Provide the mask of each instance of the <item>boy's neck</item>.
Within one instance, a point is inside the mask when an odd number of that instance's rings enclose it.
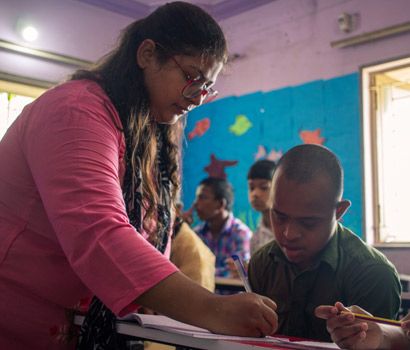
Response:
[[[207,222],[209,229],[215,241],[219,236],[219,235],[229,216],[229,211],[225,211],[219,215],[215,217],[211,220]]]
[[[262,221],[265,227],[269,228],[271,231],[270,215],[270,211],[269,209],[263,212],[262,213]]]

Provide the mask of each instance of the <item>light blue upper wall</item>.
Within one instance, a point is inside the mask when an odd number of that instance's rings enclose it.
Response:
[[[220,160],[239,161],[236,165],[225,168],[228,180],[233,184],[235,191],[234,213],[254,229],[259,219],[259,214],[253,211],[248,203],[246,173],[255,160],[259,145],[265,147],[268,153],[273,149],[284,153],[292,147],[303,142],[300,136],[300,131],[313,131],[321,128],[320,137],[326,138],[323,145],[334,151],[339,158],[345,170],[345,187],[344,198],[352,200],[352,205],[343,218],[343,224],[362,236],[361,148],[360,140],[359,99],[359,88],[358,73],[327,80],[320,80],[298,86],[281,89],[265,93],[259,92],[238,97],[228,97],[201,107],[189,113],[186,130],[186,135],[194,130],[197,122],[208,117],[211,121],[209,130],[199,137],[195,137],[190,141],[187,137],[183,166],[183,200],[186,209],[193,203],[197,184],[209,174],[203,169],[210,164],[210,158],[212,153]],[[230,131],[238,115],[245,115],[252,125],[246,132],[239,136]]]

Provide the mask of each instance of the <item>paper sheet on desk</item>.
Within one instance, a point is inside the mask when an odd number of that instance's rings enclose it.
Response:
[[[194,334],[202,335],[207,334],[212,334],[208,330],[194,326],[174,320],[165,316],[159,315],[151,315],[135,313],[131,313],[118,320],[137,321],[141,326],[149,328],[153,328],[157,329],[164,330],[175,333],[190,335],[194,336]]]
[[[174,320],[165,316],[157,315],[150,315],[133,313],[121,318],[118,320],[133,321],[137,321],[142,327],[151,328],[167,331],[173,333],[181,334],[191,336],[195,338],[225,340],[244,343],[252,343],[260,345],[275,345],[283,348],[321,350],[340,349],[335,343],[326,343],[311,341],[292,341],[287,338],[281,338],[273,336],[269,336],[262,338],[244,337],[224,335],[212,333],[205,329],[197,327]]]

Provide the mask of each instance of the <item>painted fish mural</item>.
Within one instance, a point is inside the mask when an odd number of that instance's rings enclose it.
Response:
[[[247,132],[253,125],[248,119],[245,115],[237,115],[235,121],[234,125],[229,126],[229,131],[230,133],[234,133],[236,136],[240,136]]]
[[[277,151],[276,149],[272,148],[272,149],[266,157],[266,159],[273,161],[275,161],[275,162],[279,160],[283,154],[283,149]]]
[[[210,127],[211,122],[209,118],[205,118],[196,122],[194,129],[190,132],[189,132],[187,136],[189,140],[192,140],[196,135],[198,138],[201,137]]]
[[[322,137],[320,137],[321,131],[321,129],[319,128],[313,131],[304,130],[299,132],[299,135],[302,140],[304,144],[314,144],[323,145],[323,144],[326,139]]]
[[[260,159],[264,159],[266,156],[266,150],[265,146],[259,145],[257,147],[257,152],[253,154],[254,158],[254,161],[256,161]]]
[[[267,150],[265,146],[261,145],[258,145],[257,148],[257,152],[253,154],[255,162],[256,161],[260,159],[266,159],[271,160],[276,162],[283,154],[283,149],[281,150],[277,150],[274,148],[272,148],[270,152],[267,155]]]

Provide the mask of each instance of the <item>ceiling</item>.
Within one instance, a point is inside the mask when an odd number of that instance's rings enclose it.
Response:
[[[135,20],[145,17],[158,7],[173,0],[33,0],[11,0],[2,3],[0,14],[0,79],[16,81],[22,77],[26,77],[33,80],[39,86],[51,86],[71,73],[73,69],[86,66],[101,57],[113,48],[122,29]],[[246,22],[247,13],[263,5],[277,1],[278,0],[185,0],[204,9],[219,21],[237,16],[243,17]],[[16,24],[23,21],[29,23],[38,29],[39,35],[35,42],[27,42],[21,38]]]
[[[81,0],[77,0],[100,8],[138,19],[147,15],[157,8],[157,7],[171,1],[149,0]],[[189,0],[188,2],[195,4],[206,10],[217,19],[220,20],[228,18],[232,16],[237,15],[275,0]]]

